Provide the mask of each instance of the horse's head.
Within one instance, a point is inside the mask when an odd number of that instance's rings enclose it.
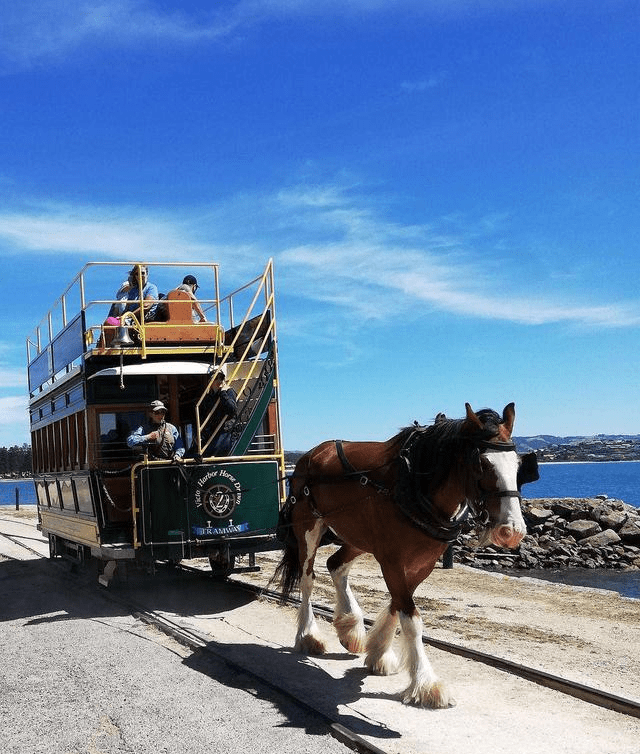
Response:
[[[511,439],[515,416],[514,402],[505,407],[501,418],[496,412],[487,409],[475,413],[470,405],[466,404],[467,415],[462,428],[464,434],[475,446],[475,474],[477,481],[475,499],[467,500],[480,522],[481,531],[481,544],[486,544],[490,541],[497,546],[514,548],[519,544],[526,532],[526,527],[522,516],[520,491],[522,484],[536,480],[538,476],[536,457],[533,453],[520,457]]]

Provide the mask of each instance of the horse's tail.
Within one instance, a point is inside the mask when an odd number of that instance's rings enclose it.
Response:
[[[280,513],[276,533],[277,537],[283,544],[283,555],[270,582],[277,582],[282,592],[283,602],[297,588],[302,575],[302,571],[299,560],[299,547],[292,525],[291,516],[293,505],[292,498],[288,498]]]

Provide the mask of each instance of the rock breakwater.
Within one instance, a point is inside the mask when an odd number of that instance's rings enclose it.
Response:
[[[518,569],[561,568],[600,568],[622,570],[640,570],[640,510],[621,501],[600,495],[592,498],[552,498],[523,500],[522,506],[528,532],[516,550],[509,551],[491,546],[479,547],[475,532],[463,533],[454,546],[454,560],[477,567]]]

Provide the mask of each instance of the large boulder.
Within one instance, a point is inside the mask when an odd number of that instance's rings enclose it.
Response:
[[[612,511],[603,514],[597,519],[604,530],[609,528],[617,531],[625,524],[628,519],[628,515],[624,512],[620,511]]]
[[[550,518],[555,515],[554,514],[553,510],[542,508],[533,507],[526,513],[526,517],[531,525],[543,524]]]
[[[621,537],[616,532],[611,529],[607,529],[607,530],[599,532],[591,536],[581,539],[579,543],[580,547],[606,547],[617,543],[621,541]]]
[[[640,523],[636,520],[629,520],[618,531],[620,537],[623,542],[633,545],[640,545]]]
[[[580,519],[569,522],[565,531],[579,541],[596,534],[601,531],[601,527],[597,522],[585,519]]]

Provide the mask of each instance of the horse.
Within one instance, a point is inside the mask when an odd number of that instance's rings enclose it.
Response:
[[[326,646],[318,627],[311,604],[315,557],[319,546],[330,541],[341,545],[326,561],[336,592],[333,624],[341,644],[350,653],[365,653],[365,665],[372,674],[389,675],[406,666],[411,681],[400,697],[404,703],[437,709],[456,705],[447,685],[436,676],[422,645],[422,619],[412,597],[417,587],[428,577],[450,543],[455,541],[468,515],[473,518],[482,542],[515,549],[527,531],[520,507],[522,484],[538,478],[535,452],[520,457],[511,438],[515,417],[515,403],[508,403],[501,416],[490,408],[474,412],[467,402],[465,419],[452,420],[440,413],[431,426],[414,425],[405,428],[389,440],[380,442],[325,441],[300,457],[290,478],[290,492],[278,522],[278,536],[283,543],[283,554],[271,580],[279,582],[284,599],[297,587],[301,595],[294,650],[313,655],[326,653]],[[356,558],[370,552],[379,563],[391,600],[366,633],[362,611],[349,585],[349,572]],[[399,624],[404,647],[401,663],[391,645]]]

